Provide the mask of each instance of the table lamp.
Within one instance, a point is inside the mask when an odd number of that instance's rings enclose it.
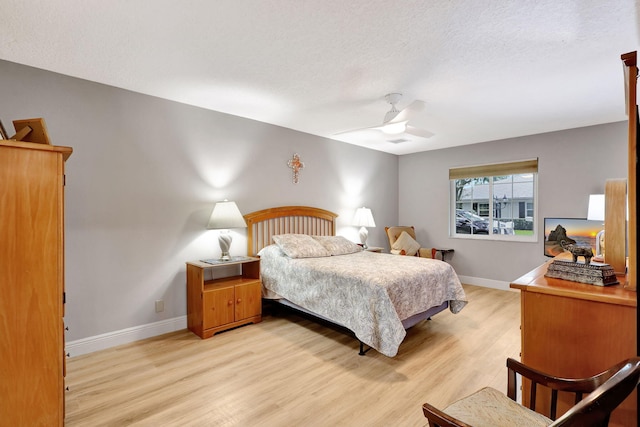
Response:
[[[359,231],[359,235],[361,243],[364,249],[367,249],[366,241],[368,236],[368,232],[367,227],[376,227],[371,210],[365,207],[357,209],[355,213],[353,221],[353,225],[361,227]]]
[[[605,194],[591,194],[589,197],[587,220],[590,220],[604,222],[605,218]],[[595,258],[600,262],[604,261],[605,246],[604,245],[604,236],[605,230],[600,230],[596,236],[596,251]]]
[[[247,225],[235,202],[226,200],[217,203],[216,201],[206,229],[216,229],[221,230],[218,238],[221,251],[221,256],[220,261],[230,261],[229,251],[232,240],[232,236],[228,233],[230,228],[246,228]]]

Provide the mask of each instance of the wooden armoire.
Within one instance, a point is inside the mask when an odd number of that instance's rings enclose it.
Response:
[[[64,422],[64,373],[65,365],[64,342],[64,206],[65,162],[72,152],[72,148],[0,139],[0,424],[10,426],[62,426]]]

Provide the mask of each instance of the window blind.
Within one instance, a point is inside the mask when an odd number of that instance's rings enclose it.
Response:
[[[499,176],[529,173],[538,173],[538,158],[534,159],[512,162],[511,162],[463,167],[449,168],[449,180],[458,179],[491,176]]]

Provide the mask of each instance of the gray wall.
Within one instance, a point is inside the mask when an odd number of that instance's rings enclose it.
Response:
[[[370,230],[369,244],[381,246],[387,244],[382,225],[397,223],[398,157],[258,122],[193,107],[7,62],[0,61],[0,118],[10,134],[13,119],[44,117],[53,143],[73,147],[74,153],[67,162],[66,213],[66,323],[69,327],[68,341],[80,339],[186,315],[185,261],[220,256],[216,231],[205,229],[214,201],[227,198],[236,202],[243,213],[280,205],[308,205],[324,208],[338,213],[338,233],[358,241],[357,228],[350,225],[355,209],[364,205],[372,209],[378,227]],[[305,165],[298,184],[292,184],[292,173],[286,163],[297,152]],[[246,254],[246,230],[233,230],[232,255]],[[165,300],[165,312],[155,313],[154,300]]]
[[[615,123],[537,135],[401,156],[399,167],[400,172],[399,211],[400,222],[416,226],[417,237],[423,246],[439,246],[456,249],[451,262],[459,275],[472,277],[477,284],[482,284],[484,280],[510,282],[547,260],[543,255],[543,217],[562,217],[585,218],[587,214],[588,196],[595,193],[603,193],[606,179],[627,177],[627,122]],[[535,243],[472,240],[449,237],[449,190],[448,171],[450,167],[529,159],[538,157],[539,161],[537,222],[539,241]]]
[[[387,247],[384,225],[413,224],[423,246],[446,246],[457,250],[451,262],[461,276],[472,281],[511,281],[544,261],[542,244],[474,241],[448,238],[449,192],[448,167],[533,158],[540,158],[538,227],[545,216],[585,217],[588,194],[603,192],[605,179],[626,177],[626,124],[619,123],[401,156],[394,156],[261,123],[193,107],[3,61],[0,61],[0,118],[11,133],[11,120],[44,116],[53,144],[73,147],[74,153],[67,163],[66,216],[66,323],[71,328],[66,340],[71,341],[186,315],[184,261],[218,256],[217,232],[204,229],[215,200],[234,199],[243,213],[274,206],[297,204],[321,207],[338,213],[338,233],[357,241],[357,229],[349,224],[357,206],[371,207],[378,227],[369,230],[369,245]],[[298,184],[294,186],[287,161],[297,152],[305,164]],[[233,230],[232,256],[246,253],[246,231]],[[165,312],[154,313],[154,300],[165,300]]]

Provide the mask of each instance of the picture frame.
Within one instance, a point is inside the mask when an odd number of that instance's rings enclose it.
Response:
[[[47,127],[43,118],[34,118],[30,119],[13,120],[13,124],[16,132],[16,139],[20,141],[37,143],[51,145],[51,142],[49,138]]]
[[[591,247],[595,255],[596,253],[596,238],[599,232],[604,229],[604,223],[601,221],[588,220],[585,218],[556,218],[550,217],[544,219],[544,256],[550,257],[554,257],[565,251],[563,250],[558,239],[562,232],[558,227],[562,227],[567,238],[567,243],[575,243],[579,245]]]

